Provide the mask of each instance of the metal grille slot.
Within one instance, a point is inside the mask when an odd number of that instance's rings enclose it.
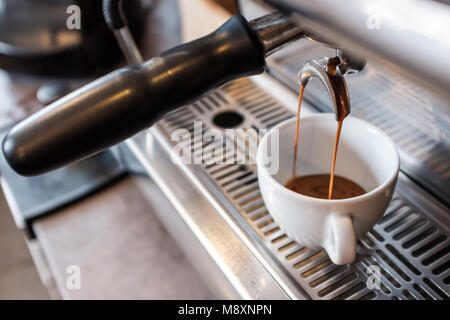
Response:
[[[255,165],[238,163],[210,164],[204,163],[209,159],[203,159],[203,163],[199,165],[224,197],[223,200],[234,206],[257,237],[270,251],[312,299],[449,299],[450,257],[450,245],[448,229],[429,217],[430,213],[423,211],[405,199],[400,192],[397,192],[384,216],[374,228],[358,242],[358,256],[356,262],[350,265],[340,266],[334,265],[323,250],[313,250],[300,246],[287,236],[273,219],[265,207],[259,190]],[[193,120],[201,120],[204,125],[203,132],[208,128],[217,128],[211,120],[218,112],[233,110],[242,114],[245,120],[239,128],[246,129],[260,129],[269,127],[293,116],[291,112],[249,79],[235,81],[214,92],[189,106],[171,114],[159,124],[169,139],[173,129],[182,127],[188,130],[193,129]],[[220,155],[223,159],[236,160],[241,152],[249,152],[254,160],[258,139],[257,135],[246,141],[240,136],[231,155],[224,152]],[[368,271],[368,266],[379,266],[381,274],[381,287],[377,289],[368,289],[366,282],[371,275]],[[449,224],[449,215],[445,215],[444,226]],[[212,141],[211,146],[218,144]]]

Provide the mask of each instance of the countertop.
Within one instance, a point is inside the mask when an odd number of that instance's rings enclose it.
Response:
[[[39,220],[34,223],[34,229],[62,299],[210,299],[214,297],[178,246],[154,214],[154,210],[160,210],[166,214],[172,214],[173,209],[155,185],[148,178],[128,177],[77,203]],[[70,276],[76,274],[72,266],[80,269],[80,289],[66,283],[71,281]],[[139,189],[143,186],[148,190],[144,193]],[[148,193],[153,199],[148,199]]]

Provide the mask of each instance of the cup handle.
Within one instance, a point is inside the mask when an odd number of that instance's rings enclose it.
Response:
[[[350,263],[354,261],[356,254],[356,243],[355,234],[351,217],[349,215],[333,214],[329,216],[327,222],[326,235],[324,243],[324,248],[333,262],[339,265]]]

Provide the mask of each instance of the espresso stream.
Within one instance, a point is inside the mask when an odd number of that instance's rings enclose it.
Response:
[[[303,94],[305,86],[301,85],[299,94],[295,137],[294,148],[293,170],[292,177],[286,182],[285,186],[289,189],[293,191],[307,196],[324,199],[344,199],[359,196],[366,193],[364,189],[356,183],[346,178],[335,175],[336,160],[338,148],[343,121],[345,119],[339,119],[337,122],[337,130],[335,140],[331,170],[331,174],[326,174],[303,176],[295,176],[296,170],[297,154],[299,133],[300,117],[300,113]]]

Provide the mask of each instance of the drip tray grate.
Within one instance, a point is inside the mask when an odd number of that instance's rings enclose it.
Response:
[[[265,247],[312,299],[450,299],[450,264],[449,215],[440,206],[419,206],[412,202],[419,199],[410,195],[416,193],[422,199],[417,187],[400,179],[396,194],[384,216],[374,228],[358,242],[358,256],[356,262],[350,265],[338,266],[333,264],[323,250],[313,250],[300,246],[287,236],[272,218],[265,206],[259,190],[255,164],[245,165],[234,162],[242,154],[254,160],[259,137],[256,133],[244,141],[244,137],[238,137],[231,155],[224,141],[203,142],[201,138],[193,136],[195,129],[195,120],[203,122],[202,132],[209,128],[220,128],[213,121],[215,115],[225,112],[237,113],[242,117],[239,128],[244,130],[268,128],[295,115],[249,78],[236,81],[213,92],[192,104],[172,113],[158,124],[169,140],[175,129],[185,129],[192,136],[190,149],[197,164],[196,169],[201,168],[208,182],[212,182],[222,201],[232,205],[246,225],[246,230],[250,230]],[[204,148],[221,146],[225,149],[221,157],[230,161],[223,164],[208,163],[208,158],[200,157]],[[381,278],[381,288],[369,289],[367,285],[373,266],[379,267]]]

